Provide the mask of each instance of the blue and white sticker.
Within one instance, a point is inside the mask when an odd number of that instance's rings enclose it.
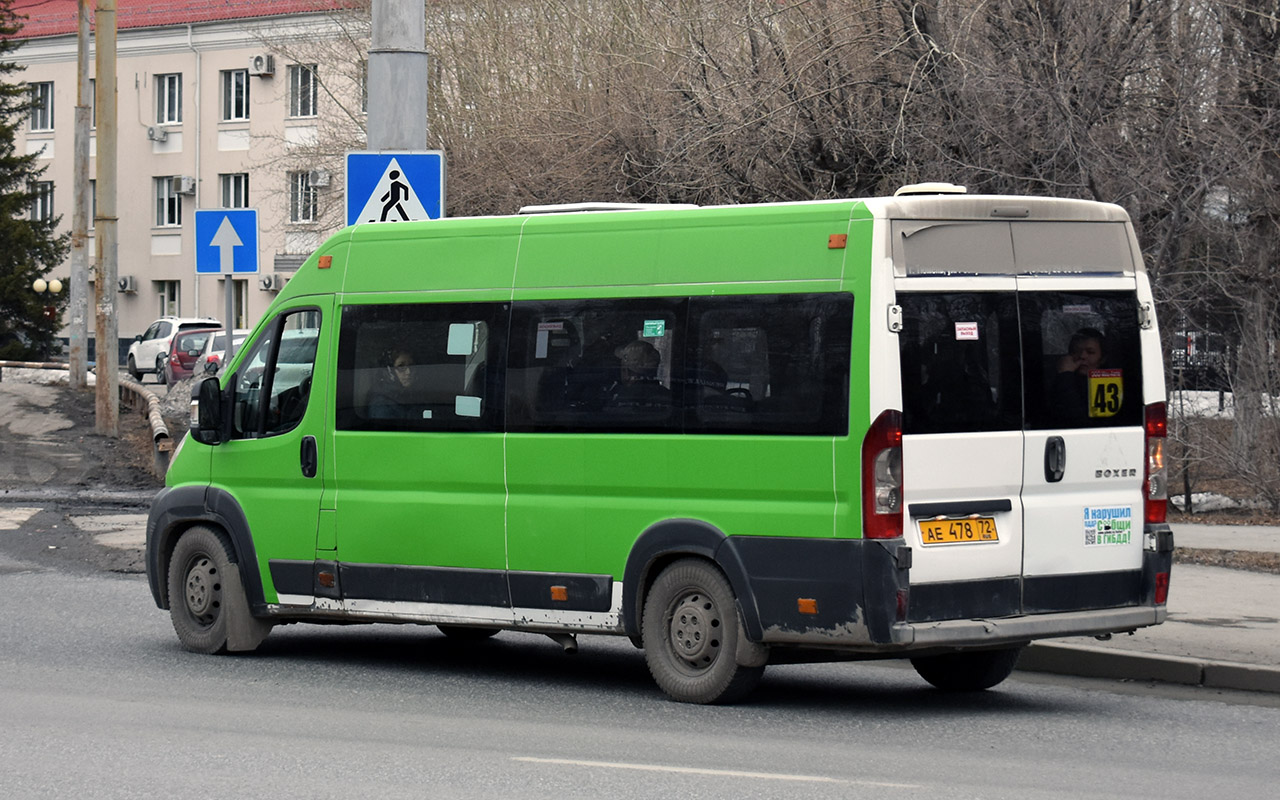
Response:
[[[1129,505],[1119,507],[1085,507],[1083,511],[1084,529],[1084,543],[1085,547],[1120,545],[1130,544],[1133,540],[1132,524],[1133,520],[1133,510]]]

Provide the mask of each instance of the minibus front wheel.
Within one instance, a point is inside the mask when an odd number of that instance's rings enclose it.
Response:
[[[210,654],[254,650],[270,631],[271,623],[252,617],[240,578],[239,569],[233,557],[234,549],[226,534],[204,526],[195,526],[182,533],[175,546],[169,563],[168,588],[171,621],[182,647],[193,652]]]
[[[642,641],[649,670],[659,687],[676,700],[701,704],[734,702],[747,695],[760,680],[765,666],[742,666],[737,660],[738,639],[746,635],[738,615],[735,595],[723,574],[710,562],[696,558],[684,558],[673,563],[661,572],[647,594],[643,608]]]

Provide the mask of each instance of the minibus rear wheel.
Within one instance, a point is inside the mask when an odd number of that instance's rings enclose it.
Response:
[[[210,654],[226,652],[228,643],[228,587],[224,576],[238,568],[232,558],[233,549],[225,534],[203,526],[195,526],[184,532],[179,538],[170,560],[168,586],[171,621],[180,642],[188,651]]]
[[[985,690],[999,684],[1011,674],[1022,651],[1022,646],[1008,649],[960,652],[911,659],[911,663],[919,675],[938,689],[961,692]]]
[[[661,572],[648,592],[644,605],[642,623],[642,639],[647,664],[656,684],[674,699],[692,703],[731,703],[747,695],[758,683],[764,671],[764,666],[749,667],[738,664],[735,656],[739,638],[745,635],[738,617],[736,598],[729,583],[719,569],[703,559],[685,558],[673,563]]]

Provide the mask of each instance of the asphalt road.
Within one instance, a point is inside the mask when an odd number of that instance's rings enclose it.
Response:
[[[580,653],[569,657],[543,636],[507,633],[477,645],[458,645],[429,628],[291,626],[276,630],[254,655],[214,657],[181,651],[164,613],[154,607],[142,576],[63,569],[16,558],[0,539],[0,797],[524,798],[883,797],[1083,798],[1125,796],[1271,798],[1280,773],[1273,751],[1280,738],[1280,705],[1275,698],[1018,675],[988,693],[953,697],[930,689],[907,667],[879,664],[774,667],[748,704],[723,709],[668,702],[652,683],[640,653],[624,640],[584,636]]]

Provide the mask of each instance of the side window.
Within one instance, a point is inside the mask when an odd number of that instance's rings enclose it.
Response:
[[[683,357],[681,336],[686,300],[670,298],[517,303],[512,315],[512,332],[507,375],[507,417],[509,431],[678,431],[677,398]]]
[[[917,434],[1020,430],[1022,425],[1020,353],[1017,309],[1014,293],[911,292],[897,295],[903,311],[903,329],[899,336],[904,434]]]
[[[337,428],[343,430],[472,431],[501,431],[500,389],[501,381],[499,354],[505,337],[506,305],[493,303],[436,303],[344,306],[339,337],[337,389]]]
[[[1019,297],[1026,375],[1027,425],[1032,429],[1138,426],[1143,423],[1142,375],[1137,300],[1132,292],[1065,293],[1061,292],[1020,292]]]
[[[162,323],[159,322],[155,322],[146,330],[142,337],[142,341],[149,341],[160,337],[159,331]]]
[[[815,435],[845,435],[848,427],[850,348],[853,298],[847,295],[785,295],[693,298],[690,302],[691,349],[684,383],[685,427],[686,432]]]
[[[235,438],[252,438],[282,434],[296,427],[305,413],[309,399],[319,334],[319,313],[313,309],[288,312],[274,321],[261,335],[243,361],[235,377],[235,396],[233,408],[233,431]]]

